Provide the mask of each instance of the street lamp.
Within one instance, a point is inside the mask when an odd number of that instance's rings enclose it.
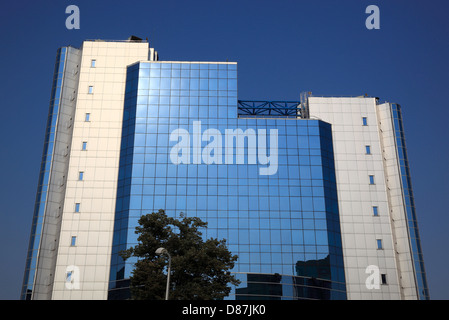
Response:
[[[154,252],[159,255],[166,254],[168,255],[169,261],[167,273],[167,280],[166,291],[165,300],[168,300],[169,294],[170,277],[171,263],[171,257],[169,253],[165,248],[161,247]]]

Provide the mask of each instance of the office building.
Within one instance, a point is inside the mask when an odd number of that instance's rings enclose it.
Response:
[[[300,101],[248,101],[239,99],[237,87],[237,62],[161,61],[147,42],[133,37],[125,41],[85,41],[80,49],[65,47],[58,50],[46,135],[22,294],[22,299],[129,299],[129,277],[133,268],[133,259],[123,262],[118,252],[138,243],[134,231],[140,215],[163,209],[171,216],[178,217],[180,213],[199,217],[209,224],[203,236],[225,238],[231,251],[239,256],[233,271],[242,284],[232,289],[229,299],[428,299],[428,293],[413,198],[400,106],[366,96],[349,98],[316,97],[309,93],[302,95]]]

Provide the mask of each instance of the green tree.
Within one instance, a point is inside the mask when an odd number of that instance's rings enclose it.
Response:
[[[139,234],[137,245],[121,252],[121,257],[125,260],[131,257],[138,257],[130,279],[131,298],[141,300],[156,300],[165,298],[167,257],[158,255],[154,252],[160,247],[167,249],[171,256],[170,299],[189,300],[198,300],[221,299],[229,294],[230,290],[229,284],[237,285],[241,282],[229,273],[238,257],[230,252],[227,248],[225,239],[220,240],[212,238],[204,241],[199,228],[207,228],[207,223],[196,217],[187,217],[182,214],[180,220],[166,216],[165,211],[161,209],[156,213],[144,215],[139,219],[139,224],[134,233]]]

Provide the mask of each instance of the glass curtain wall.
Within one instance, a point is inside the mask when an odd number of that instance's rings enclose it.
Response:
[[[137,235],[133,232],[141,215],[164,209],[169,216],[178,217],[180,213],[199,217],[209,224],[202,234],[206,237],[226,238],[230,251],[240,257],[233,270],[242,283],[231,291],[231,299],[345,299],[346,295],[331,130],[331,125],[318,120],[250,118],[238,118],[237,97],[237,64],[230,63],[141,62],[128,67],[125,100],[116,209],[110,279],[110,299],[128,298],[126,288],[135,260],[130,259],[125,262],[119,257],[118,252],[137,244]],[[179,140],[169,138],[176,129],[188,134],[190,152],[183,162],[176,164],[172,161],[182,153],[172,153]],[[211,134],[220,141],[221,155],[218,147],[210,154],[206,146],[212,141],[207,134]],[[244,143],[238,144],[239,135],[228,139],[227,132],[242,134]],[[214,158],[214,163],[206,164],[205,154]],[[261,150],[259,141],[266,145],[266,150]],[[232,147],[225,148],[227,141],[232,141]],[[249,141],[257,141],[256,147]],[[266,157],[271,157],[269,164]]]

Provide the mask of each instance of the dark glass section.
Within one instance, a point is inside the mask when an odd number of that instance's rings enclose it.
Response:
[[[329,265],[329,257],[316,261],[298,262],[296,267],[299,274],[295,275],[263,274],[241,274],[239,278],[241,279],[242,283],[235,291],[235,295],[230,297],[239,300],[332,300],[342,300],[346,299],[345,283],[339,283],[330,280]],[[315,274],[318,276],[303,276],[304,273]],[[327,278],[320,278],[319,274]]]
[[[394,130],[396,141],[397,152],[400,168],[400,174],[402,185],[403,195],[408,226],[410,243],[412,250],[412,254],[419,299],[427,300],[430,299],[426,276],[420,239],[415,205],[414,200],[409,163],[408,161],[402,117],[401,107],[397,104],[391,104],[392,111]]]
[[[282,283],[281,285],[282,276],[278,274],[247,274],[247,287],[240,288],[236,289],[236,300],[262,300],[266,299],[273,300],[279,300],[283,297]]]
[[[67,54],[67,48],[62,46],[57,52],[51,95],[48,117],[45,136],[43,152],[39,177],[32,224],[24,277],[21,295],[21,300],[30,300],[32,296],[32,292],[34,284],[34,279],[36,274],[38,257],[44,217],[46,208],[47,192],[49,187],[54,145],[56,129],[58,118],[63,80],[64,71]]]
[[[130,282],[129,278],[124,280],[120,280],[115,283],[115,288],[109,290],[108,293],[108,300],[126,300],[131,299],[131,294],[129,288]]]

